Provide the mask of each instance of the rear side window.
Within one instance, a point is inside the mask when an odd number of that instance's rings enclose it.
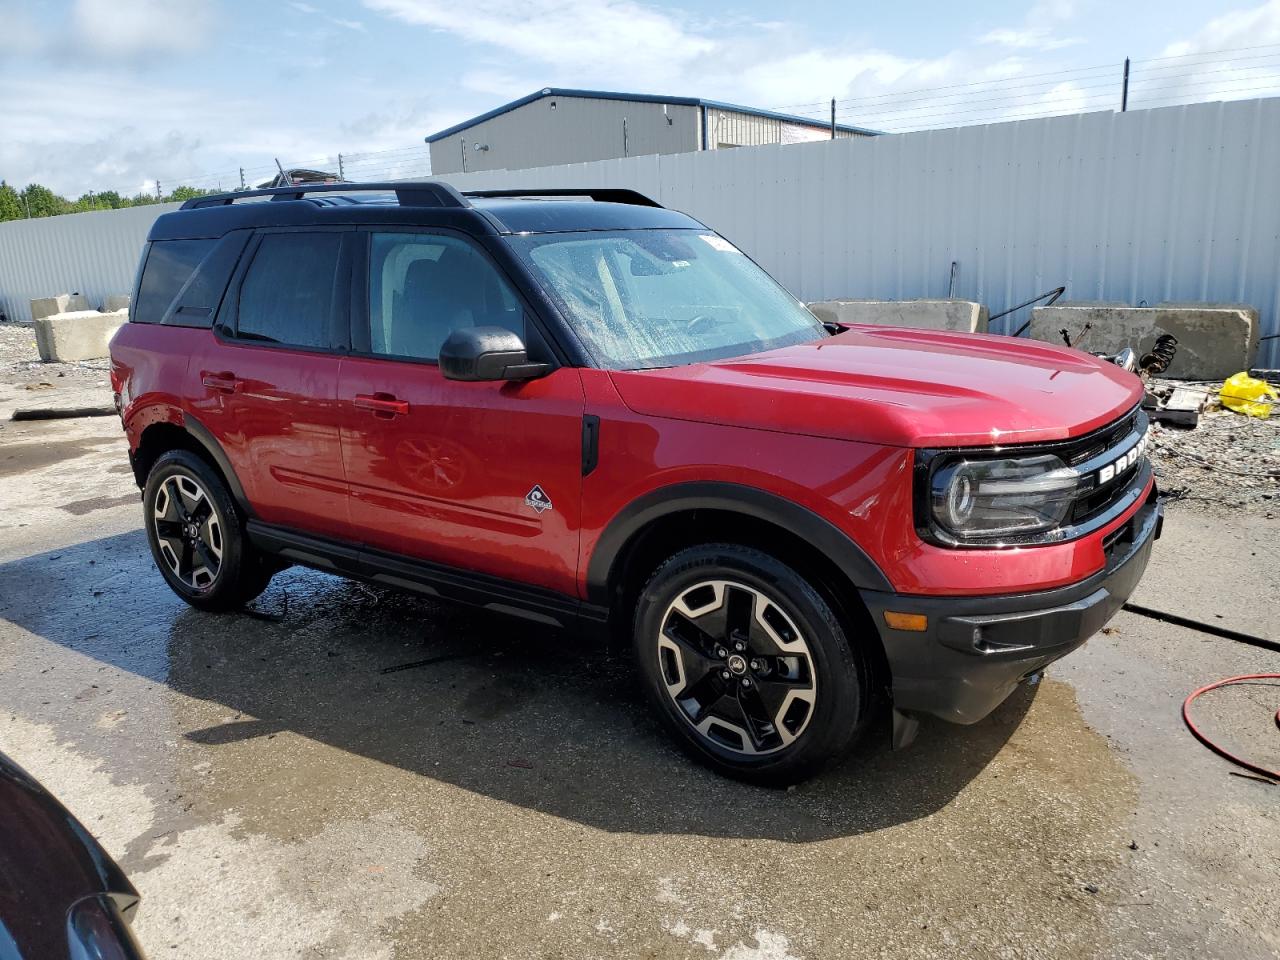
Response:
[[[340,233],[291,233],[264,235],[246,274],[239,295],[237,335],[244,339],[314,348],[326,348],[331,345],[334,293],[337,282],[341,240]]]
[[[197,267],[204,259],[218,241],[214,239],[195,239],[191,240],[165,240],[152,242],[141,279],[137,301],[132,308],[130,318],[134,323],[159,323],[167,313],[176,296],[188,281]]]
[[[229,234],[220,240],[198,266],[171,303],[161,322],[166,325],[210,327],[230,277],[248,241],[249,231],[240,231]]]

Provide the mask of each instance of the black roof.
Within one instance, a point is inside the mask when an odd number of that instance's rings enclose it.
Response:
[[[149,240],[217,238],[232,230],[255,227],[330,224],[388,224],[451,226],[474,234],[491,235],[616,229],[703,228],[702,224],[686,215],[665,208],[636,191],[611,188],[571,188],[459,192],[443,181],[400,181],[388,183],[304,185],[198,197],[184,203],[180,210],[158,217],[150,233]]]

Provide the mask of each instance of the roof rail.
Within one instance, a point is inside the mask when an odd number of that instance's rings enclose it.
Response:
[[[185,210],[234,204],[238,200],[254,197],[270,197],[272,201],[302,200],[310,193],[394,192],[401,206],[462,208],[470,205],[462,194],[447,183],[431,180],[370,183],[350,183],[302,184],[290,186],[249,190],[198,197],[186,201],[180,209]]]
[[[463,197],[488,198],[588,197],[595,201],[637,205],[662,208],[661,204],[635,190],[620,188],[552,188],[542,189],[525,189],[471,190],[463,191]]]

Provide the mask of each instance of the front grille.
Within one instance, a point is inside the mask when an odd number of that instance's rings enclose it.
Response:
[[[1076,441],[1069,442],[1060,453],[1064,460],[1080,472],[1082,481],[1070,515],[1072,525],[1084,524],[1106,511],[1126,494],[1145,463],[1145,442],[1148,425],[1147,415],[1140,409],[1135,409],[1116,421]],[[1122,466],[1117,463],[1121,457],[1125,457]],[[1136,455],[1125,456],[1136,449]]]
[[[1116,421],[1078,439],[1066,442],[1060,455],[1069,466],[1077,466],[1100,455],[1109,449],[1117,445],[1135,430],[1141,412],[1140,408],[1136,408]],[[1145,433],[1145,414],[1143,430]]]

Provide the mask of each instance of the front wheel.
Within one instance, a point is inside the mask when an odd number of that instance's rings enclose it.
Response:
[[[642,591],[634,621],[635,651],[648,693],[668,728],[691,755],[722,773],[759,784],[781,786],[801,781],[846,755],[859,738],[869,707],[865,669],[839,619],[819,592],[786,564],[759,550],[732,544],[711,544],[684,549],[660,565]]]
[[[235,611],[264,591],[275,569],[247,543],[241,520],[224,481],[203,459],[186,450],[173,450],[161,456],[150,470],[143,496],[146,531],[153,558],[169,586],[190,605],[208,611]]]

